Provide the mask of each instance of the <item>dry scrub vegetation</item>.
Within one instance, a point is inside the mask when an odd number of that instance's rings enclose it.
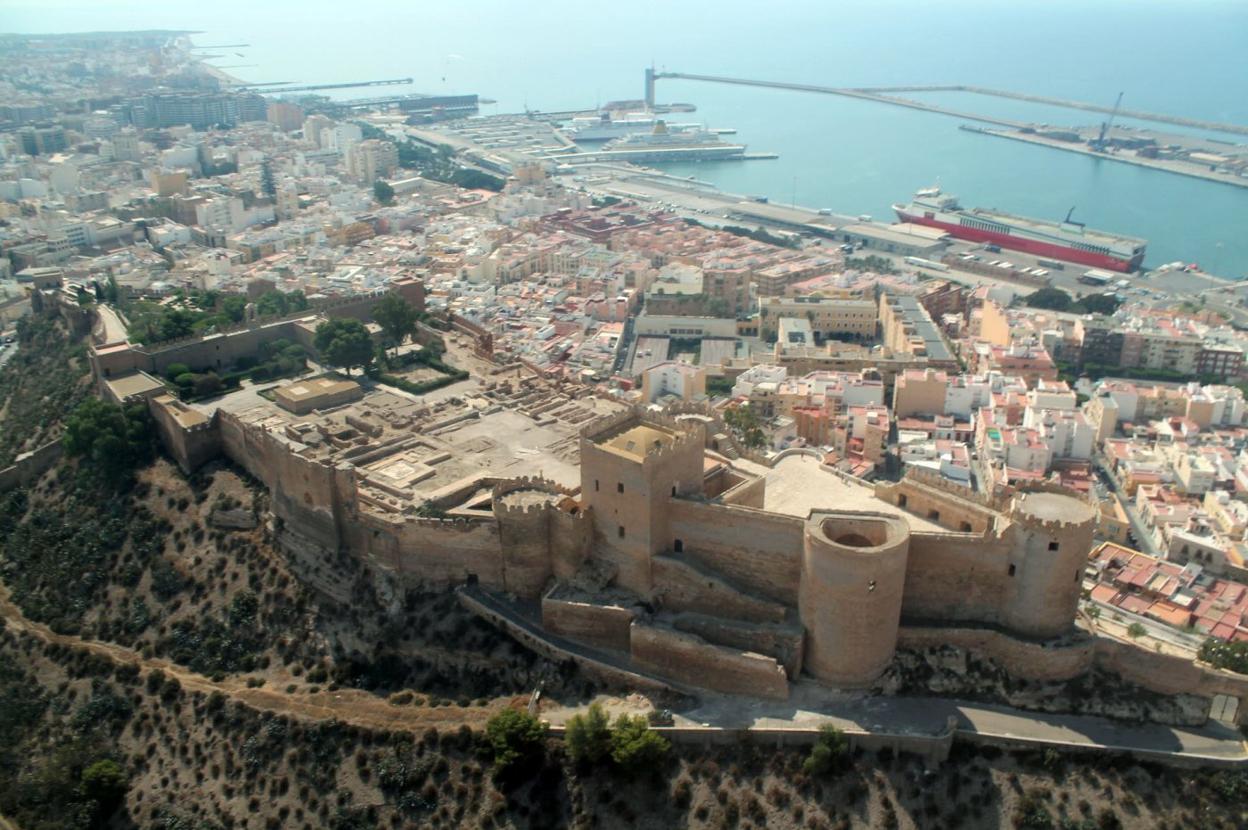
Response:
[[[521,708],[538,683],[556,701],[585,700],[597,690],[571,667],[542,660],[463,611],[451,593],[395,593],[348,556],[314,562],[284,553],[272,538],[265,490],[236,468],[218,462],[188,478],[155,451],[141,413],[94,412],[92,428],[115,421],[130,464],[99,471],[108,441],[86,441],[94,450],[66,460],[31,487],[0,494],[0,811],[24,830],[123,827],[205,830],[233,828],[598,827],[802,828],[903,827],[1226,828],[1248,826],[1248,775],[1181,772],[1106,759],[958,751],[948,764],[928,772],[916,758],[867,754],[807,765],[807,752],[745,745],[719,749],[679,746],[632,775],[627,767],[571,762],[560,742],[538,737],[536,750],[502,776],[483,727],[502,710]],[[39,402],[19,397],[34,388],[7,372],[0,380],[0,436],[40,418],[39,435],[60,434],[60,426]],[[64,333],[41,323],[37,338],[62,352],[44,401],[67,406],[82,395],[81,356]]]

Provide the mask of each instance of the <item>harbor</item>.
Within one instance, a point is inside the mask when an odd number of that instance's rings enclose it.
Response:
[[[1225,168],[1226,162],[1234,158],[1243,170],[1248,163],[1248,147],[1237,145],[1225,148],[1232,153],[1204,153],[1205,157],[1214,156],[1206,161],[1199,161],[1203,151],[1188,149],[1184,154],[1171,158],[1151,158],[1135,150],[1098,151],[1087,143],[1093,130],[1086,128],[1063,131],[1071,138],[1059,138],[1046,135],[1033,127],[1018,129],[993,129],[963,124],[959,129],[976,134],[1001,138],[1136,166],[1242,188],[1248,188],[1248,177]],[[1174,140],[1181,141],[1180,148],[1196,140],[1186,136],[1172,136]]]

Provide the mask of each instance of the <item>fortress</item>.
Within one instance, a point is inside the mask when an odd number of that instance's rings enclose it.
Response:
[[[1037,485],[987,498],[937,479],[913,475],[872,486],[825,468],[813,450],[791,450],[770,461],[748,457],[715,412],[697,404],[675,404],[664,410],[622,407],[578,386],[553,387],[514,368],[421,397],[374,388],[299,414],[245,392],[194,408],[164,395],[148,399],[166,446],[186,470],[222,453],[267,484],[278,541],[295,557],[321,564],[317,587],[349,597],[349,584],[336,585],[331,564],[344,554],[363,562],[375,581],[395,589],[465,586],[465,602],[486,594],[554,653],[620,669],[615,678],[783,700],[802,677],[836,688],[871,688],[887,672],[897,652],[950,647],[990,660],[1017,679],[1057,683],[1100,670],[1145,690],[1197,700],[1197,721],[1217,710],[1223,720],[1239,720],[1248,679],[1075,627],[1082,580],[1098,516],[1092,504],[1053,485]]]

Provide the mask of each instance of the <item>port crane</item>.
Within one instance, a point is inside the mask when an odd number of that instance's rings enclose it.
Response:
[[[1119,110],[1124,92],[1119,92],[1114,106],[1107,120],[1103,122],[1097,139],[1091,145],[1092,149],[1098,152],[1104,152],[1106,143],[1107,135]]]
[[[342,89],[358,87],[404,85],[411,84],[415,81],[410,78],[375,80],[359,82],[324,84],[318,84],[289,87],[283,87],[279,89],[258,89],[248,86],[240,87],[237,91],[259,92],[263,94],[270,94],[296,92],[307,92],[321,90]]]

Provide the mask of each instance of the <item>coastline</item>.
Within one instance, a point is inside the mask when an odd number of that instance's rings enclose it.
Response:
[[[249,83],[240,78],[212,65],[202,58],[194,54],[190,34],[199,34],[199,32],[192,32],[181,35],[173,40],[172,45],[183,54],[188,64],[194,66],[196,70],[215,79],[220,85],[228,87],[245,86]]]

